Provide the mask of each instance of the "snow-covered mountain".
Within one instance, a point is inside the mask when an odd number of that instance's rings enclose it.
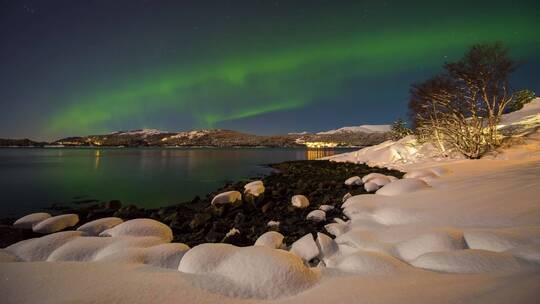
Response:
[[[320,132],[316,134],[323,135],[327,134],[346,133],[380,133],[389,132],[391,127],[390,125],[362,125],[358,126],[351,126],[343,127],[338,129]]]

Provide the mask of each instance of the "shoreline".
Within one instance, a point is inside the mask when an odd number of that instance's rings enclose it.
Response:
[[[307,214],[323,205],[340,206],[343,196],[347,193],[354,195],[369,193],[361,186],[346,186],[342,183],[348,178],[356,175],[361,176],[374,172],[391,175],[401,178],[404,172],[372,167],[360,164],[330,162],[326,160],[304,160],[302,161],[290,161],[267,165],[275,171],[259,179],[264,183],[266,190],[263,195],[253,200],[244,198],[242,205],[215,207],[210,204],[213,197],[220,193],[234,190],[243,192],[243,186],[256,178],[251,178],[241,181],[230,182],[201,197],[196,196],[192,200],[163,207],[148,209],[138,207],[133,205],[123,206],[121,202],[116,200],[96,203],[88,202],[78,206],[57,206],[49,211],[61,211],[56,213],[74,213],[79,215],[80,221],[76,226],[67,229],[72,230],[85,223],[96,219],[114,216],[127,220],[137,218],[151,218],[164,223],[173,229],[174,241],[193,246],[204,243],[228,243],[240,246],[252,245],[261,234],[269,230],[268,221],[280,221],[279,227],[271,228],[282,233],[285,237],[285,242],[290,244],[307,233],[324,232],[324,225],[331,222],[336,217],[343,218],[341,208],[335,208],[327,212],[327,221],[315,222],[306,219]],[[0,239],[0,247],[4,247],[21,240],[40,236],[40,234],[8,227],[16,218],[1,218],[0,222],[2,231]],[[290,205],[291,196],[303,193],[310,201],[310,206],[304,209],[296,209]],[[227,237],[227,233],[235,228],[241,232]]]

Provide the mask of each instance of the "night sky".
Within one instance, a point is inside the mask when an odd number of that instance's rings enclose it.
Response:
[[[174,131],[202,128],[223,128],[262,134],[273,134],[297,131],[319,131],[349,125],[389,123],[399,117],[405,118],[409,86],[439,72],[444,61],[457,60],[472,43],[503,41],[520,67],[511,79],[514,89],[528,88],[540,94],[540,1],[282,1],[150,1],[91,0],[43,1],[0,0],[0,137],[48,140],[65,136],[93,134],[132,129],[153,128]]]

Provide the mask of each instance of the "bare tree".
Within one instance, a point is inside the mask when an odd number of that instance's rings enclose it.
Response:
[[[411,118],[413,124],[420,136],[424,136],[435,142],[442,154],[447,154],[447,149],[453,149],[458,151],[469,158],[478,158],[486,152],[500,144],[500,136],[497,129],[501,117],[507,105],[512,99],[507,78],[514,69],[514,63],[508,58],[507,51],[500,43],[494,44],[481,44],[471,47],[462,59],[456,62],[445,64],[446,74],[436,76],[421,83],[412,86],[409,107]]]

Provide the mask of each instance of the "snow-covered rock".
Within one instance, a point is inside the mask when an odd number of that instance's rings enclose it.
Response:
[[[106,230],[114,227],[119,224],[120,224],[124,221],[117,217],[106,217],[108,218],[103,218],[92,221],[87,223],[80,226],[77,230],[82,232],[86,235],[91,236],[97,236],[101,233]]]
[[[76,214],[64,214],[48,218],[35,224],[32,229],[35,232],[44,234],[57,232],[69,227],[75,226],[79,220],[79,216]]]
[[[52,216],[48,213],[40,212],[39,213],[35,213],[29,214],[20,218],[14,222],[13,227],[23,229],[32,229],[34,225],[38,223],[51,217]]]
[[[283,246],[283,241],[284,237],[281,233],[274,231],[269,231],[265,233],[258,237],[254,245],[257,246],[265,246],[274,249],[281,249]]]
[[[312,210],[306,217],[306,219],[312,221],[317,222],[321,222],[326,220],[326,215],[325,211],[321,210]]]
[[[381,195],[388,196],[392,196],[409,193],[422,190],[428,189],[431,187],[424,181],[419,179],[413,178],[409,178],[405,179],[402,179],[388,184],[383,187],[376,192],[376,194]]]
[[[370,173],[362,177],[362,182],[365,183],[366,183],[375,178],[387,178],[387,176],[383,174],[379,173]]]
[[[267,223],[267,227],[271,228],[275,228],[279,227],[280,223],[279,221],[274,221],[272,220]]]
[[[345,180],[344,184],[348,186],[358,185],[362,185],[363,184],[362,179],[358,176],[354,176],[352,177],[351,177],[346,180]]]
[[[342,203],[345,203],[351,196],[352,198],[352,194],[351,193],[346,193],[343,197],[342,199]]]
[[[340,269],[344,271],[365,274],[375,274],[379,275],[388,274],[394,274],[407,267],[406,264],[387,254],[369,251],[359,251],[337,259],[336,261],[331,261],[328,266]]]
[[[386,177],[379,177],[373,178],[369,180],[370,183],[374,183],[378,186],[381,187],[391,182],[389,178],[385,176]]]
[[[103,231],[99,236],[108,236],[112,237],[123,236],[151,236],[160,238],[169,243],[173,238],[173,234],[171,229],[166,225],[162,223],[152,219],[134,219],[122,223],[110,229]]]
[[[336,236],[336,237],[342,234],[348,230],[348,226],[344,224],[340,223],[331,223],[324,226],[325,230],[330,234]]]
[[[442,251],[459,250],[467,248],[461,232],[457,231],[437,231],[435,232],[429,233],[417,236],[400,243],[396,246],[396,251],[401,258],[407,261],[412,260],[426,253]]]
[[[298,256],[303,260],[307,262],[319,255],[319,249],[311,233],[305,235],[301,238],[296,241],[291,245],[290,252]]]
[[[208,284],[202,288],[208,288],[214,292],[224,293],[231,296],[246,298],[254,298],[273,299],[298,293],[310,287],[318,281],[318,275],[303,264],[301,259],[285,251],[273,249],[263,246],[239,247],[223,244],[203,244],[193,248],[185,254],[180,263],[179,269],[181,272],[206,275],[210,278],[217,276],[219,283],[214,285]]]
[[[458,250],[427,253],[410,262],[413,266],[426,269],[455,273],[475,273],[499,271],[513,271],[518,270],[521,266],[517,260],[509,253],[499,253],[490,251],[473,249],[467,249],[465,250]]]
[[[5,250],[13,254],[23,261],[45,261],[53,251],[74,238],[82,235],[82,233],[78,231],[64,231],[43,236],[43,237],[24,240],[9,246]]]
[[[242,196],[240,192],[236,191],[228,191],[219,194],[215,196],[211,202],[212,205],[218,205],[229,204],[237,202],[242,200]]]
[[[297,208],[303,209],[309,206],[309,201],[307,197],[303,195],[294,195],[291,199],[291,205]]]
[[[364,184],[364,189],[368,192],[372,192],[376,191],[380,188],[377,184],[370,181]]]
[[[166,243],[146,248],[144,251],[145,255],[145,264],[147,264],[158,267],[172,269],[178,269],[180,261],[188,250],[191,248],[185,244],[181,243]]]
[[[334,206],[330,205],[322,205],[318,207],[320,208],[319,209],[325,212],[326,212],[330,211],[334,209]]]
[[[320,253],[319,256],[320,259],[326,261],[331,258],[337,253],[339,252],[339,249],[337,244],[332,238],[325,234],[321,233],[317,233],[317,237],[316,242],[319,248]]]
[[[254,196],[257,197],[265,191],[265,188],[262,181],[258,180],[259,181],[254,181],[249,183],[244,186],[244,192],[245,194],[249,194]]]

